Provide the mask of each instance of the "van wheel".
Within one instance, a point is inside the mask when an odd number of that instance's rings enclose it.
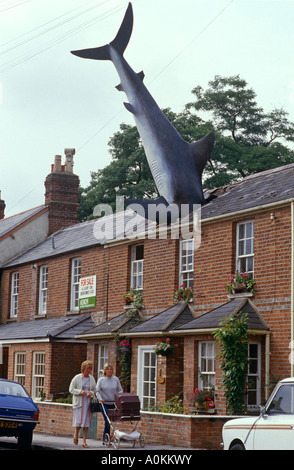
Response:
[[[229,450],[243,450],[243,451],[245,450],[244,446],[240,443],[236,443],[232,445]]]

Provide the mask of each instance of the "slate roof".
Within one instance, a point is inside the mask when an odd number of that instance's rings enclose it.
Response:
[[[251,175],[245,178],[240,182],[228,186],[217,192],[218,196],[210,202],[203,206],[201,212],[201,218],[204,219],[218,216],[259,206],[283,201],[294,198],[294,164],[290,164],[284,166]]]
[[[217,328],[222,320],[229,317],[229,316],[240,312],[248,314],[248,328],[252,330],[269,330],[269,328],[264,321],[254,304],[247,299],[235,299],[223,304],[219,307],[197,317],[193,320],[174,329],[174,334],[185,330],[186,331],[200,330],[205,329],[211,330]]]
[[[91,328],[78,335],[78,337],[83,338],[89,338],[93,336],[112,336],[118,333],[123,333],[129,330],[140,318],[140,316],[138,312],[130,316],[125,312],[109,319],[98,325],[93,328]]]
[[[20,225],[28,220],[32,217],[34,216],[45,209],[47,207],[44,205],[31,209],[23,212],[10,217],[4,218],[0,220],[0,238],[4,236],[6,234],[14,230]]]
[[[7,263],[4,267],[10,267],[30,262],[34,262],[39,260],[44,259],[78,250],[100,245],[111,240],[123,240],[128,234],[128,230],[132,230],[132,221],[134,218],[134,213],[131,211],[125,211],[113,215],[105,216],[101,218],[87,221],[67,227],[55,233],[38,245]],[[148,222],[142,217],[136,215],[136,220],[135,225],[138,229],[138,233],[144,230]]]
[[[136,326],[132,328],[128,331],[128,335],[144,335],[150,333],[167,333],[171,330],[176,328],[192,320],[195,316],[194,314],[186,302],[181,302],[148,319]]]
[[[29,340],[46,339],[44,338],[63,340],[70,339],[75,340],[77,335],[89,329],[95,325],[95,323],[89,313],[81,315],[65,316],[49,319],[43,318],[32,321],[18,322],[13,322],[5,324],[0,324],[0,342],[18,340],[24,340],[31,339]]]

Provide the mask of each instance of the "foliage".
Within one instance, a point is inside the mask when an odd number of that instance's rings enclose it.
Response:
[[[134,289],[131,287],[129,291],[125,294],[124,294],[122,298],[128,303],[129,303],[132,305],[133,309],[140,309],[143,305],[143,295],[142,291]]]
[[[132,345],[130,339],[125,339],[121,340],[117,337],[115,340],[117,344],[117,357],[120,367],[120,380],[124,389],[127,390],[129,389],[131,377],[131,349]]]
[[[183,406],[183,400],[177,395],[175,395],[175,396],[166,402],[164,404],[160,410],[159,411],[163,413],[185,414],[188,414],[188,410]]]
[[[180,287],[175,286],[174,291],[173,298],[173,302],[175,303],[182,300],[188,302],[192,297],[193,299],[193,292],[191,288],[189,287],[185,287],[183,283]]]
[[[244,272],[242,273],[237,270],[236,270],[234,274],[231,275],[229,284],[225,285],[225,289],[230,293],[238,286],[240,286],[244,284],[245,288],[249,291],[254,292],[253,288],[255,284],[255,281],[251,276]]]
[[[249,362],[248,357],[248,327],[247,314],[241,312],[238,314],[232,315],[221,322],[219,327],[213,334],[220,349],[218,356],[221,360],[222,381],[225,391],[225,397],[227,401],[227,412],[230,414],[239,414],[243,412],[244,408],[244,396],[245,382]]]
[[[206,401],[210,408],[214,408],[214,387],[212,387],[208,390],[203,390],[196,388],[193,394],[192,395],[192,399],[194,406],[199,406],[199,408],[205,408]]]
[[[155,347],[153,348],[156,355],[163,355],[172,354],[174,353],[175,345],[171,344],[171,339],[169,338],[160,338]]]

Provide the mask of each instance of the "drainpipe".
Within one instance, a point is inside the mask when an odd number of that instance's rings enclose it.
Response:
[[[290,349],[291,353],[289,357],[290,357],[291,365],[291,375],[293,378],[294,374],[294,356],[293,352],[294,346],[294,203],[292,200],[291,205],[291,340]]]

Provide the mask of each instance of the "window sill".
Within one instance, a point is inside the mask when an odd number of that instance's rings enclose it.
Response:
[[[254,295],[254,293],[250,292],[239,292],[241,293],[229,294],[228,297],[230,299],[247,298],[253,297]]]

